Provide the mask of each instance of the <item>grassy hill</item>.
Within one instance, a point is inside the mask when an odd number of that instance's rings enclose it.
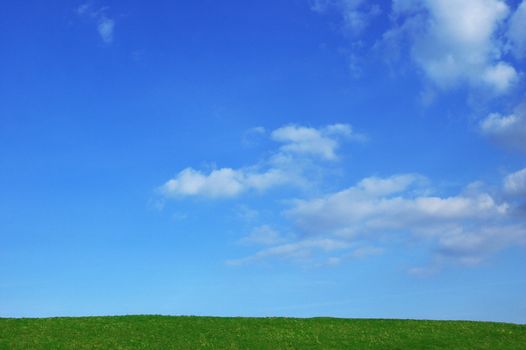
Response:
[[[0,319],[0,349],[225,349],[448,349],[526,349],[526,325],[498,323],[451,321],[433,321],[317,318],[306,319],[284,318],[227,318],[203,317],[136,316],[117,316],[109,317],[52,318],[38,319]]]

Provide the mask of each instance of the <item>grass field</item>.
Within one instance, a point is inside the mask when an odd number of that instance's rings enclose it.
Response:
[[[451,321],[433,321],[317,318],[306,319],[286,318],[226,318],[204,317],[138,316],[117,316],[109,317],[52,318],[38,319],[0,319],[0,349],[275,349],[492,349],[526,349],[526,325],[498,323]]]

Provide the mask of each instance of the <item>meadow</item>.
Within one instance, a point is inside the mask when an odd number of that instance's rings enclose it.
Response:
[[[526,325],[484,322],[368,319],[312,318],[308,319],[290,318],[263,318],[175,316],[144,316],[78,317],[52,318],[0,318],[0,349],[210,349],[492,349],[526,349]]]

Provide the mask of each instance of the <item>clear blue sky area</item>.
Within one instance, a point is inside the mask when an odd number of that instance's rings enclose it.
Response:
[[[526,5],[526,1],[482,0],[436,0],[136,1],[63,1],[3,1],[0,10],[0,317],[144,314],[243,316],[318,316],[486,320],[526,323]]]

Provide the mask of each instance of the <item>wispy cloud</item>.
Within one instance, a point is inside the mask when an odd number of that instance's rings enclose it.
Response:
[[[513,173],[507,175],[504,179],[504,188],[507,193],[514,196],[526,196],[526,168],[525,168]]]
[[[244,132],[242,139],[242,143],[246,146],[252,146],[258,143],[266,134],[266,129],[261,126],[257,126],[259,127],[254,127],[249,129]]]
[[[408,242],[419,241],[430,247],[430,262],[428,266],[416,266],[409,271],[421,273],[438,270],[446,264],[477,265],[499,251],[511,246],[526,245],[526,224],[513,215],[513,203],[506,202],[483,190],[479,184],[468,185],[460,194],[445,196],[428,195],[433,190],[425,178],[415,174],[402,174],[384,178],[372,177],[362,179],[356,185],[340,191],[313,198],[295,200],[283,213],[296,235],[284,243],[268,246],[248,257],[234,261],[237,265],[276,257],[295,260],[324,261],[328,265],[334,265],[350,257],[382,254],[382,246],[391,236],[404,239]],[[526,191],[526,169],[506,176],[504,183],[505,191],[520,195]]]
[[[381,8],[376,3],[363,0],[315,0],[311,2],[311,9],[316,12],[321,13],[331,10],[336,10],[341,12],[345,28],[347,30],[354,35],[359,35],[367,28],[372,20],[381,13]]]
[[[510,41],[511,49],[512,52],[517,59],[522,59],[526,58],[526,0],[523,0],[520,4],[517,9],[510,18],[509,24],[509,28],[507,34]]]
[[[115,24],[115,20],[111,18],[108,14],[109,10],[108,7],[94,7],[92,3],[88,2],[79,6],[76,11],[79,16],[86,18],[95,23],[98,33],[100,37],[104,43],[109,44],[113,42]]]
[[[232,265],[241,265],[269,258],[276,258],[302,260],[310,258],[311,254],[318,251],[327,252],[332,252],[341,250],[349,247],[349,243],[342,240],[331,239],[327,238],[321,238],[319,239],[309,239],[293,242],[276,245],[259,251],[255,254],[251,256],[239,259],[234,259],[227,261],[227,264]]]
[[[110,44],[113,40],[113,35],[115,23],[112,19],[105,17],[100,18],[97,27],[99,34],[101,38],[104,42]]]
[[[508,148],[521,151],[526,153],[526,101],[522,102],[511,115],[502,115],[498,113],[492,113],[480,122],[480,129],[483,135],[498,144]]]
[[[268,225],[263,225],[253,228],[252,230],[247,236],[243,237],[240,241],[241,244],[252,245],[274,245],[282,243],[286,240],[278,231]]]

